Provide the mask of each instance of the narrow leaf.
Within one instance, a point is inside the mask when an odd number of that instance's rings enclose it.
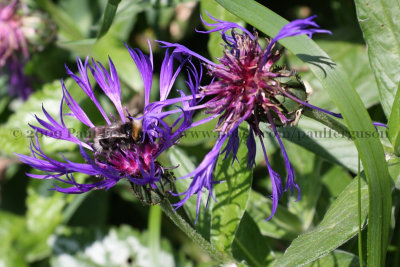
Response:
[[[275,266],[300,266],[314,261],[322,257],[335,249],[357,234],[358,228],[357,212],[358,208],[357,200],[358,192],[358,186],[357,179],[354,179],[342,192],[330,207],[321,223],[313,230],[307,233],[301,235],[293,241],[283,256],[276,261]],[[362,184],[361,191],[362,208],[361,219],[365,221],[368,209],[368,190],[367,186],[363,180],[361,180]]]
[[[122,0],[108,0],[104,14],[102,24],[98,34],[98,39],[105,35],[111,26],[113,22],[118,6],[121,1]]]
[[[351,253],[344,251],[338,250],[336,250],[331,253],[325,256],[310,264],[304,266],[309,267],[318,267],[322,266],[327,267],[338,267],[336,266],[345,267],[355,267],[359,266],[359,261],[357,256]]]

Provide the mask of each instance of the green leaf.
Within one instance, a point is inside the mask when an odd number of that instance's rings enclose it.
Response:
[[[172,166],[179,166],[178,168],[174,169],[174,173],[177,178],[182,177],[188,174],[196,168],[196,167],[191,158],[182,150],[176,147],[172,147],[169,151],[168,155]],[[207,202],[207,194],[202,194],[201,207],[200,213],[199,211],[197,222],[195,226],[198,232],[208,241],[210,237],[211,217],[209,209],[205,209]],[[197,195],[196,195],[189,198],[185,203],[183,207],[185,210],[192,223],[194,223],[196,216],[197,206]],[[180,193],[186,191],[189,187],[192,180],[188,178],[189,179],[181,179],[175,181],[175,185],[176,191]]]
[[[93,45],[95,44],[97,39],[93,38],[89,38],[91,39],[83,39],[75,41],[66,41],[58,42],[57,45],[62,48],[72,51],[76,53],[81,57],[85,57],[91,53]]]
[[[7,254],[11,251],[14,251],[14,249],[10,249],[15,245],[15,240],[21,232],[23,232],[26,223],[25,219],[21,216],[16,215],[11,213],[0,210],[0,237],[2,244],[0,247],[0,258],[2,259],[7,258]]]
[[[216,166],[215,176],[217,181],[225,181],[215,186],[215,197],[217,201],[212,208],[211,242],[218,250],[223,251],[229,250],[242,217],[245,211],[251,189],[252,179],[252,170],[247,168],[247,147],[245,143],[241,141],[237,155],[238,161],[232,164],[232,155],[223,161],[224,155],[221,155]],[[248,131],[240,128],[239,132],[239,136],[243,136],[243,131]]]
[[[299,235],[302,231],[302,223],[296,214],[291,213],[288,209],[278,204],[278,209],[274,216],[269,221],[265,221],[272,209],[272,199],[265,197],[253,190],[251,193],[249,202],[246,211],[252,218],[258,226],[259,229],[263,235],[277,239],[292,240]]]
[[[59,108],[62,96],[61,84],[58,81],[53,83],[44,85],[42,90],[32,94],[26,102],[22,103],[16,112],[9,117],[8,121],[0,126],[0,141],[1,153],[8,156],[13,156],[13,153],[26,154],[30,154],[29,142],[34,136],[34,130],[27,124],[39,125],[34,117],[35,113],[39,117],[43,119],[44,117],[42,109],[42,105],[56,120],[59,120]],[[51,152],[59,150],[69,150],[73,149],[69,142],[64,142],[57,139],[47,138],[40,138],[41,143],[46,152]],[[77,132],[80,128],[80,122],[74,119],[66,118],[65,121],[69,128],[74,128]],[[72,83],[72,79],[66,79],[65,83],[70,92],[77,89],[76,83]]]
[[[394,101],[390,115],[388,123],[388,134],[389,140],[390,140],[396,154],[399,155],[400,153],[400,92],[399,87],[400,89],[400,82],[399,84]]]
[[[315,42],[331,57],[334,62],[342,67],[348,76],[350,84],[356,89],[367,109],[368,108],[379,103],[379,93],[375,79],[369,64],[368,56],[365,45],[348,42],[338,41],[329,41],[319,40]],[[307,71],[303,72],[304,67],[304,63],[291,53],[289,53],[289,58],[290,66],[297,69],[303,81],[308,83],[312,92],[308,99],[311,104],[333,111],[337,111],[337,108],[330,98],[328,92],[322,87],[321,83],[312,73],[307,67]]]
[[[396,189],[399,190],[400,190],[400,158],[396,158],[389,160],[388,164],[389,168],[389,172],[390,174]]]
[[[245,212],[239,226],[232,244],[232,253],[235,258],[239,261],[245,260],[249,266],[267,266],[267,261],[270,254],[270,250],[267,241],[263,237],[256,223],[250,216],[247,212]]]
[[[201,0],[200,3],[201,17],[207,22],[212,23],[216,23],[211,19],[210,19],[206,12],[207,12],[212,16],[221,20],[233,22],[243,25],[243,21],[236,16],[229,12],[220,5],[216,4],[214,0]],[[220,58],[223,54],[224,48],[222,44],[221,34],[218,32],[214,32],[209,34],[209,40],[207,44],[208,51],[210,54],[212,60],[216,62],[216,58]],[[210,26],[202,25],[208,30],[214,29]]]
[[[298,216],[302,222],[303,231],[309,228],[312,222],[315,212],[315,208],[321,192],[322,186],[320,179],[321,171],[322,159],[315,156],[315,154],[308,151],[301,147],[291,143],[285,142],[285,147],[289,156],[291,164],[294,168],[296,177],[296,182],[299,186],[301,190],[301,197],[300,201],[295,201],[297,198],[297,192],[294,192],[294,195],[290,197],[289,207],[289,211],[294,214],[298,214]]]
[[[279,128],[279,134],[287,140],[303,147],[313,152],[317,155],[335,164],[338,164],[356,173],[358,164],[357,162],[358,154],[353,141],[348,139],[341,133],[335,131],[318,122],[307,117],[303,116],[296,127],[283,127]]]
[[[345,267],[355,267],[359,266],[359,261],[357,256],[351,253],[344,251],[338,250],[336,250],[331,253],[325,256],[310,264],[304,265],[307,267],[321,267],[319,266],[328,267],[338,267],[336,266]]]
[[[400,74],[398,70],[400,69],[400,24],[397,22],[400,15],[400,6],[399,2],[395,0],[375,1],[367,1],[355,0],[357,12],[358,20],[362,30],[366,42],[368,46],[368,52],[371,66],[375,75],[380,93],[382,107],[387,117],[389,118],[396,92],[400,79]]]
[[[322,179],[321,179],[323,184],[329,193],[331,197],[336,198],[352,180],[352,178],[346,170],[339,166],[333,166],[323,174]]]
[[[102,24],[98,34],[98,39],[105,35],[110,28],[113,22],[118,6],[121,1],[122,0],[108,0],[104,14]]]
[[[26,218],[26,231],[24,235],[19,236],[18,242],[25,254],[28,261],[34,261],[48,255],[52,249],[47,242],[48,238],[52,235],[56,227],[62,222],[63,216],[63,208],[66,206],[68,197],[71,199],[75,196],[69,196],[53,191],[49,191],[49,188],[54,187],[50,181],[33,180],[32,178],[28,187],[28,196],[26,200],[27,209]]]
[[[354,141],[360,156],[368,182],[370,193],[370,205],[367,247],[369,252],[368,264],[375,266],[383,265],[387,249],[390,223],[392,201],[391,196],[390,179],[382,145],[377,137],[365,137],[355,136]],[[321,81],[322,85],[328,92],[331,98],[339,109],[350,131],[354,132],[373,133],[375,130],[368,113],[363,104],[358,94],[350,84],[343,68],[333,62],[326,53],[319,48],[311,39],[304,35],[284,39],[279,42],[299,57],[302,61],[306,62],[317,78]],[[270,36],[274,36],[289,22],[255,1],[227,0],[215,0],[229,11]],[[394,8],[390,10],[399,10]],[[393,45],[389,43],[390,48]]]
[[[70,15],[61,8],[53,3],[49,0],[39,0],[40,5],[50,14],[52,18],[55,22],[57,26],[59,36],[64,40],[70,41],[75,40],[79,40],[84,38],[84,36],[80,29],[79,25],[76,22]]]
[[[311,231],[301,235],[293,241],[283,256],[277,259],[275,266],[298,266],[312,262],[332,251],[354,236],[358,231],[358,213],[357,215],[358,206],[357,202],[358,186],[357,179],[354,179],[342,192],[334,203],[330,207],[321,223],[317,227]],[[362,179],[361,195],[362,199],[362,211],[361,216],[363,222],[366,218],[369,206],[368,201],[368,187]]]
[[[118,75],[121,81],[122,81],[131,88],[138,92],[142,91],[144,87],[142,79],[138,70],[127,49],[120,40],[118,40],[111,35],[107,35],[101,39],[96,42],[90,55],[99,61],[104,63],[108,62],[108,57],[112,58],[118,73]]]

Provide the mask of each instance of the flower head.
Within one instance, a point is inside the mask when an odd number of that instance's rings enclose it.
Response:
[[[43,108],[43,112],[47,121],[35,116],[40,126],[30,126],[38,133],[55,139],[68,141],[79,146],[81,155],[84,163],[73,162],[67,159],[62,154],[62,161],[55,160],[46,155],[40,145],[37,136],[31,143],[32,156],[18,155],[21,161],[46,174],[27,174],[31,177],[41,179],[53,179],[65,183],[69,187],[61,187],[55,184],[55,190],[65,193],[83,193],[93,189],[108,189],[122,179],[127,179],[136,188],[135,193],[146,199],[139,191],[145,188],[145,192],[151,195],[153,191],[166,187],[161,194],[168,192],[170,188],[163,186],[172,182],[172,174],[157,161],[157,157],[164,151],[176,143],[183,132],[191,123],[191,112],[179,110],[180,114],[171,127],[163,120],[174,112],[167,112],[160,106],[150,105],[150,92],[152,83],[153,69],[152,54],[149,58],[139,50],[127,47],[142,76],[145,87],[145,105],[144,114],[135,117],[122,107],[121,98],[121,90],[117,71],[111,59],[109,59],[110,72],[99,62],[92,60],[90,65],[88,57],[84,62],[77,58],[79,75],[75,74],[66,67],[68,73],[95,105],[104,120],[104,125],[96,126],[92,121],[90,117],[71,95],[62,81],[63,97],[59,108],[60,118],[59,122],[54,118]],[[160,99],[166,99],[175,80],[185,62],[181,62],[177,70],[173,71],[174,56],[170,56],[167,50],[161,70]],[[90,71],[98,85],[114,106],[116,115],[106,113],[94,93],[93,87],[89,80],[88,71]],[[88,127],[87,138],[83,139],[74,135],[64,122],[65,116],[71,116]],[[93,183],[78,183],[74,177],[74,173],[82,173],[96,177],[97,181]],[[195,103],[192,95],[182,104],[188,108]],[[64,102],[72,113],[64,114],[63,108]],[[199,77],[191,75],[190,79],[197,81]],[[189,84],[191,91],[195,90],[193,84]]]
[[[19,95],[24,100],[28,97],[32,90],[27,79],[23,73],[23,62],[29,57],[27,41],[22,31],[22,22],[19,15],[17,14],[18,4],[16,0],[12,0],[10,4],[0,3],[0,70],[4,67],[7,69],[10,76],[9,85],[11,93]]]
[[[216,183],[213,176],[213,170],[219,155],[223,153],[232,154],[235,160],[239,141],[238,126],[245,121],[249,124],[249,133],[247,141],[248,153],[248,166],[252,167],[255,163],[256,147],[255,137],[258,137],[261,143],[268,171],[271,178],[273,188],[272,193],[273,207],[270,219],[275,212],[280,195],[286,190],[297,191],[300,198],[300,191],[298,186],[294,181],[294,172],[285,149],[277,131],[276,126],[292,125],[296,123],[304,106],[315,108],[341,118],[342,116],[316,107],[308,103],[304,85],[296,73],[275,65],[281,56],[281,51],[274,48],[277,41],[283,38],[303,34],[311,36],[315,33],[331,33],[326,30],[318,29],[318,25],[313,20],[315,16],[305,19],[296,20],[284,26],[274,38],[270,40],[265,50],[259,45],[257,33],[252,34],[244,28],[234,23],[220,20],[208,15],[216,23],[207,23],[202,19],[203,23],[214,28],[208,31],[198,31],[202,33],[207,33],[219,31],[225,44],[224,55],[218,59],[219,65],[201,56],[180,44],[161,42],[165,47],[174,47],[174,51],[196,57],[205,63],[209,74],[213,79],[211,83],[201,88],[197,97],[202,98],[207,96],[208,100],[197,105],[198,109],[203,107],[210,116],[206,121],[219,117],[215,130],[220,132],[220,136],[212,150],[207,154],[202,162],[194,171],[182,178],[193,177],[193,181],[189,189],[183,193],[185,196],[182,201],[176,204],[179,208],[192,194],[197,194],[200,199],[203,188],[208,189],[211,195],[212,185]],[[258,125],[262,122],[269,123],[281,147],[287,171],[286,185],[283,190],[280,175],[273,170],[269,162],[263,143],[263,133]],[[224,150],[222,144],[228,140]],[[202,122],[195,122],[195,126]]]
[[[31,10],[25,5],[17,0],[3,1],[0,4],[0,75],[3,68],[9,77],[9,88],[10,94],[19,96],[22,100],[26,100],[32,91],[29,80],[24,74],[24,66],[29,57],[29,50],[36,49],[42,49],[48,43],[54,39],[55,35],[55,27],[45,14],[38,11]]]

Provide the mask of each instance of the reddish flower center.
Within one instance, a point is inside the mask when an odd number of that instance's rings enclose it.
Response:
[[[278,76],[269,69],[279,57],[278,54],[261,68],[260,67],[264,53],[258,43],[257,39],[253,41],[247,34],[237,34],[233,34],[236,43],[231,47],[227,47],[224,52],[224,56],[219,59],[221,65],[217,66],[208,65],[209,75],[220,79],[203,88],[203,92],[208,95],[214,95],[215,97],[207,103],[208,113],[222,113],[218,126],[218,130],[226,133],[241,121],[249,119],[256,109],[260,107],[265,110],[272,108],[274,106],[269,99],[277,93],[277,89],[273,88],[276,82],[272,79]]]
[[[152,163],[158,165],[154,160],[159,148],[157,144],[150,144],[152,143],[144,144],[139,144],[141,143],[132,145],[129,149],[117,149],[109,154],[107,158],[108,163],[112,165],[116,170],[120,171],[121,174],[129,175],[135,177],[141,177],[141,168],[143,172],[144,171],[149,172],[151,168]]]

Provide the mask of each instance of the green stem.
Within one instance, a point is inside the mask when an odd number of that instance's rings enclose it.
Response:
[[[227,263],[232,262],[236,262],[232,258],[225,254],[219,251],[210,243],[206,240],[194,229],[176,212],[172,208],[170,203],[168,199],[164,199],[160,204],[161,207],[164,213],[186,234],[189,238],[206,252],[214,259],[220,262]]]
[[[347,127],[336,119],[331,116],[324,113],[318,110],[312,109],[308,107],[304,107],[303,111],[303,115],[304,115],[317,121],[325,125],[339,133],[343,134],[343,136],[347,137],[352,139],[351,134]]]
[[[361,180],[360,163],[360,159],[358,156],[358,245],[359,263],[360,267],[363,267],[363,260],[362,241],[362,228],[361,209]]]
[[[92,191],[89,191],[89,192],[82,194],[76,195],[69,205],[66,208],[63,213],[63,217],[62,222],[65,224],[67,224],[72,217],[85,199],[89,196]]]
[[[152,266],[160,266],[158,261],[159,257],[158,257],[160,249],[160,242],[161,226],[161,222],[162,212],[160,207],[156,205],[150,207],[149,220],[148,218],[149,240],[149,246],[151,258],[151,262]]]

